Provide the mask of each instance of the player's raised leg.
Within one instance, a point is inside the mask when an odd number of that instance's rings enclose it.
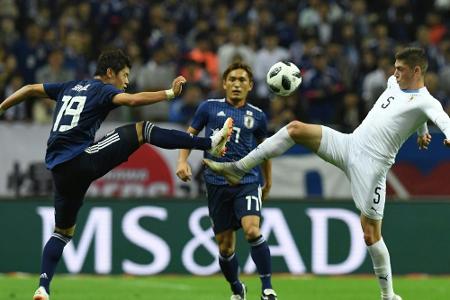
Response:
[[[322,135],[322,129],[320,125],[309,124],[298,121],[293,121],[260,144],[252,151],[240,160],[232,163],[220,163],[205,159],[204,162],[210,169],[219,174],[224,176],[231,185],[238,184],[240,180],[244,175],[247,172],[264,161],[282,154],[285,152],[295,144],[299,144],[304,146],[315,152],[317,152],[319,148]]]
[[[378,279],[381,292],[381,300],[402,300],[402,298],[394,293],[392,274],[389,251],[388,250],[381,235],[381,220],[373,220],[361,214],[361,222],[364,234],[365,243],[366,243],[368,251],[371,257],[375,274]]]
[[[207,138],[199,137],[182,131],[166,129],[159,127],[148,121],[137,124],[138,128],[137,129],[140,143],[146,142],[161,148],[170,149],[196,149],[209,151],[213,156],[220,157],[224,155],[226,151],[226,143],[232,132],[233,124],[233,118],[227,118],[221,130],[214,133],[211,137]]]

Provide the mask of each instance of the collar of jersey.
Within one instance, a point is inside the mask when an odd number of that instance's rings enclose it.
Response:
[[[418,92],[422,91],[426,89],[426,87],[421,87],[423,88],[415,89],[401,89],[402,92],[409,93],[420,93]]]

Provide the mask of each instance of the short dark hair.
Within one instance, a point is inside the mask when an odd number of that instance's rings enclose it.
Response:
[[[417,47],[408,47],[401,50],[396,53],[395,58],[396,60],[400,60],[402,61],[411,68],[415,68],[413,67],[418,66],[421,68],[423,74],[426,73],[428,66],[428,60],[425,52],[424,49]]]
[[[99,57],[97,61],[97,65],[95,73],[95,76],[101,76],[106,74],[108,68],[111,68],[116,74],[121,70],[126,67],[131,68],[131,63],[129,57],[125,55],[123,51],[119,49],[115,49],[113,50],[107,50],[102,52]]]
[[[230,64],[226,70],[224,72],[222,78],[224,80],[226,80],[227,77],[231,71],[238,69],[242,69],[246,71],[248,75],[250,82],[253,82],[253,74],[250,66],[244,63],[240,62],[235,62],[231,64]]]

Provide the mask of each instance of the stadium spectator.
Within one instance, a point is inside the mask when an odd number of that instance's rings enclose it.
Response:
[[[179,97],[173,100],[170,104],[168,119],[169,123],[170,122],[178,123],[184,125],[188,125],[191,121],[196,111],[198,106],[204,97],[203,95],[202,88],[198,84],[188,83],[183,88],[183,94]]]
[[[165,1],[148,2],[139,0],[117,1],[110,2],[81,0],[76,2],[65,0],[56,1],[49,5],[41,1],[19,1],[1,0],[0,21],[0,38],[2,51],[16,55],[17,66],[13,73],[19,73],[28,83],[34,78],[36,70],[45,63],[48,50],[61,47],[64,52],[66,66],[75,72],[75,79],[87,78],[95,69],[95,59],[102,50],[117,44],[125,50],[132,43],[140,49],[134,61],[148,62],[159,48],[164,48],[168,63],[175,66],[175,74],[183,65],[184,59],[192,54],[195,60],[200,61],[199,57],[209,58],[203,61],[212,83],[205,92],[211,95],[223,93],[215,80],[227,64],[238,58],[256,67],[254,63],[255,54],[264,48],[263,41],[269,32],[276,31],[281,46],[289,49],[291,58],[306,74],[312,67],[311,49],[321,47],[326,50],[330,65],[338,70],[345,88],[356,92],[361,96],[364,76],[378,67],[370,62],[371,56],[379,57],[392,54],[397,47],[412,44],[425,48],[430,62],[430,70],[437,73],[442,81],[447,65],[444,48],[449,30],[449,18],[448,1],[416,1],[398,0],[389,2],[361,0],[349,1],[320,1],[316,0],[272,2],[267,0],[247,1],[242,0],[220,1],[216,0],[198,1],[194,6],[183,2]],[[167,119],[167,110],[162,110],[156,119]],[[5,94],[5,85],[0,78],[0,94]],[[126,118],[137,119],[140,114],[127,114]],[[0,66],[5,64],[5,58],[0,56]],[[205,46],[207,52],[197,50]],[[195,41],[196,37],[200,39],[198,45]],[[307,108],[306,115],[310,114]]]
[[[250,67],[254,67],[254,51],[249,47],[245,43],[245,33],[241,27],[237,26],[233,26],[229,31],[228,39],[229,38],[227,43],[219,47],[218,52],[219,65],[219,69],[220,73],[223,73],[229,64],[230,65],[234,60],[235,62],[236,57],[240,57],[244,63],[248,64]]]
[[[394,70],[392,66],[391,58],[387,56],[382,56],[378,59],[377,64],[378,68],[371,72],[366,75],[363,80],[362,91],[362,95],[365,105],[365,110],[368,112],[372,107],[376,100],[386,88],[386,83],[388,78],[392,75]]]
[[[256,63],[253,70],[254,74],[254,78],[257,100],[256,105],[266,111],[268,110],[270,93],[266,83],[266,76],[268,71],[272,65],[279,61],[290,61],[289,52],[284,48],[279,46],[279,40],[276,32],[273,30],[269,32],[265,32],[263,39],[263,45],[255,54],[255,59]]]

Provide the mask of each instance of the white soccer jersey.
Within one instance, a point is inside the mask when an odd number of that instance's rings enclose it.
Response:
[[[388,81],[387,88],[378,99],[366,117],[360,125],[353,133],[354,141],[371,155],[378,159],[386,160],[393,163],[396,155],[402,145],[409,136],[417,130],[421,134],[427,132],[426,121],[429,119],[440,128],[445,135],[447,139],[450,139],[450,119],[443,109],[439,101],[431,95],[425,87],[418,90],[408,91],[401,90],[394,76],[391,76]]]

